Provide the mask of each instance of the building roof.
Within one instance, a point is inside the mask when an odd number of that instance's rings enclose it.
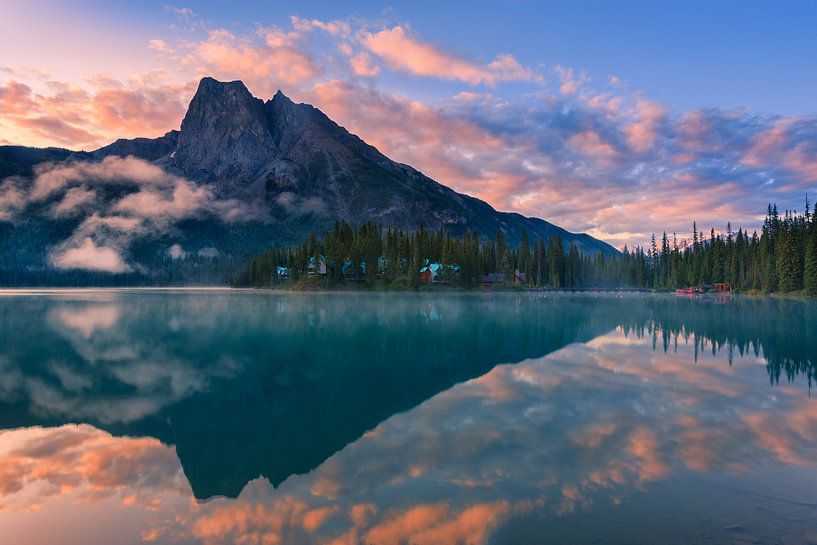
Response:
[[[430,263],[423,267],[420,271],[421,275],[422,274],[428,271],[434,276],[438,275],[442,270],[442,264],[434,262],[436,263]]]

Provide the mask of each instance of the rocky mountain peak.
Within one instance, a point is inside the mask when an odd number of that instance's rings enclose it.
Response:
[[[206,76],[201,81],[181,125],[181,130],[173,159],[174,165],[188,172],[196,174],[198,178],[227,180],[231,183],[240,183],[253,178],[258,168],[268,156],[274,145],[263,101],[254,97],[241,81],[221,82]]]
[[[292,103],[291,99],[287,96],[279,89],[274,95],[271,100],[274,101],[278,100],[279,101],[283,101],[287,102]]]

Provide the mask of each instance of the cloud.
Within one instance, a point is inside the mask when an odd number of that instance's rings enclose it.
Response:
[[[258,204],[249,204],[233,199],[217,199],[211,187],[198,185],[182,177],[169,173],[155,164],[132,157],[109,156],[99,161],[73,161],[37,165],[33,180],[27,181],[18,177],[8,178],[0,184],[0,221],[12,221],[27,207],[46,207],[48,214],[54,217],[78,217],[83,218],[70,237],[56,245],[49,253],[49,264],[60,269],[79,269],[115,273],[129,272],[135,269],[127,261],[129,246],[138,238],[153,237],[166,232],[175,224],[186,219],[211,216],[226,222],[265,220],[267,212]],[[298,213],[318,213],[324,209],[323,201],[314,198],[290,203]]]
[[[130,266],[126,264],[118,250],[108,247],[98,247],[90,237],[86,237],[78,246],[66,248],[51,255],[48,262],[53,266],[60,269],[80,269],[113,273],[120,273],[132,271]]]
[[[559,89],[561,94],[570,96],[577,94],[584,85],[588,82],[589,78],[584,73],[575,78],[573,69],[568,67],[564,67],[560,65],[556,65],[553,70],[559,78],[561,82]]]
[[[651,101],[638,97],[636,100],[637,121],[625,128],[628,143],[636,153],[644,153],[652,147],[656,139],[659,125],[666,116],[666,109],[657,102]]]
[[[126,82],[100,75],[86,79],[85,86],[52,81],[47,82],[45,91],[36,92],[29,86],[12,80],[0,84],[0,114],[13,133],[16,143],[56,144],[73,149],[104,145],[117,138],[160,135],[179,123],[184,112],[184,99],[194,88],[188,84],[170,84],[164,82],[165,74],[161,71],[135,76]]]
[[[173,187],[185,181],[180,177],[166,173],[161,167],[146,161],[131,156],[127,157],[110,156],[98,161],[78,161],[63,163],[49,163],[38,165],[35,169],[35,176],[30,198],[34,201],[42,201],[72,184],[121,185],[163,187]]]
[[[361,36],[361,43],[370,51],[381,58],[393,70],[402,71],[421,76],[460,81],[473,85],[483,84],[492,86],[502,81],[530,81],[538,78],[535,74],[521,65],[513,56],[505,54],[500,55],[493,61],[485,65],[476,63],[450,54],[433,45],[424,42],[412,35],[401,25],[374,33],[364,32]]]
[[[80,186],[68,189],[65,194],[62,200],[53,207],[51,212],[52,216],[59,218],[70,217],[76,215],[89,208],[97,202],[97,192]]]
[[[0,111],[9,116],[16,116],[25,114],[33,109],[37,106],[33,99],[32,89],[27,85],[14,81],[10,81],[0,86]]]
[[[775,121],[765,130],[755,136],[746,150],[742,158],[742,163],[757,168],[778,167],[795,175],[800,179],[792,181],[792,189],[798,189],[802,187],[808,189],[810,183],[817,182],[817,120],[806,118],[783,118]]]
[[[242,79],[253,92],[262,96],[271,96],[275,91],[283,86],[298,86],[314,78],[322,72],[322,67],[318,64],[306,53],[293,45],[290,38],[282,37],[281,33],[274,30],[260,29],[259,34],[263,41],[247,37],[238,37],[226,30],[214,30],[209,33],[207,40],[196,43],[184,59],[185,64],[192,66],[201,73],[211,75],[218,79],[229,80]]]
[[[378,75],[380,72],[380,67],[374,63],[370,55],[365,53],[361,53],[349,59],[349,62],[355,75],[365,77],[372,77]]]
[[[230,505],[219,506],[196,518],[191,530],[192,535],[206,544],[214,543],[235,542],[250,544],[313,542],[308,536],[320,528],[327,519],[338,513],[338,507],[324,507],[313,509],[304,500],[291,496],[284,496],[271,502],[239,500]]]
[[[570,145],[583,153],[595,156],[601,159],[609,159],[615,157],[616,153],[612,146],[608,143],[603,141],[597,132],[590,130],[588,131],[573,134],[569,139]]]
[[[65,325],[78,331],[87,339],[97,330],[106,330],[111,328],[118,322],[120,315],[120,307],[116,304],[104,304],[102,305],[91,305],[79,309],[71,307],[59,309],[56,313],[57,318]]]
[[[151,39],[148,43],[149,47],[161,53],[171,53],[172,51],[168,44],[164,40],[160,39]]]
[[[478,544],[485,543],[486,537],[501,518],[509,512],[510,506],[508,502],[502,501],[491,504],[479,504],[471,506],[458,513],[452,513],[447,504],[443,503],[416,506],[396,514],[370,529],[366,534],[364,542],[374,545],[399,545],[410,542],[417,545],[424,545],[470,543]]]
[[[817,119],[797,119],[797,129],[788,129],[792,139],[777,135],[778,147],[757,148],[747,157],[758,135],[779,122],[773,117],[738,111],[706,110],[671,116],[664,106],[637,95],[631,97],[588,91],[570,97],[508,104],[499,101],[455,100],[426,120],[397,121],[396,111],[423,111],[422,105],[414,106],[409,99],[383,95],[367,99],[364,106],[333,109],[337,115],[365,139],[374,139],[378,147],[399,161],[406,162],[459,191],[483,198],[495,206],[545,218],[574,231],[587,231],[619,246],[648,243],[651,231],[690,234],[692,221],[722,229],[728,221],[748,229],[758,229],[767,202],[778,202],[783,207],[799,206],[806,191],[815,192],[814,163],[809,148],[817,139]],[[315,102],[335,107],[325,91]],[[421,125],[424,134],[408,138]],[[466,131],[452,129],[454,125],[470,128]]]
[[[314,29],[318,29],[328,33],[333,36],[338,37],[345,37],[350,35],[352,31],[349,23],[345,21],[340,20],[325,22],[315,19],[306,19],[291,15],[290,20],[293,27],[296,31],[304,32],[308,32]]]
[[[89,503],[115,494],[121,497],[133,497],[132,504],[142,501],[145,508],[158,494],[177,493],[188,489],[173,449],[152,438],[114,438],[109,434],[86,425],[67,425],[51,429],[33,427],[3,432],[4,446],[0,460],[0,509],[6,510],[29,511],[31,498],[17,493],[36,487],[38,500],[45,501],[52,497],[65,497],[79,503]]]
[[[174,260],[183,259],[187,257],[187,253],[180,244],[173,244],[168,248],[167,253],[169,257]]]
[[[324,200],[318,197],[303,198],[291,192],[281,192],[275,199],[275,202],[283,208],[289,214],[301,215],[316,214],[320,214],[326,211],[326,204]]]
[[[25,208],[27,201],[25,190],[21,187],[25,182],[21,177],[8,177],[0,183],[0,222],[13,220],[19,212]]]
[[[219,256],[220,252],[216,248],[210,247],[201,248],[197,253],[198,256],[208,258],[215,258]]]
[[[166,223],[172,223],[195,216],[206,208],[207,204],[212,198],[212,193],[208,188],[199,186],[187,181],[177,183],[171,190],[162,191],[155,188],[143,188],[118,200],[112,207],[112,211],[116,213],[123,213],[132,217],[140,217],[159,225]]]

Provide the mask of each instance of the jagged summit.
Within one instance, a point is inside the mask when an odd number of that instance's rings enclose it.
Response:
[[[265,159],[273,145],[263,101],[252,96],[244,84],[239,81],[222,83],[210,78],[203,78],[182,122],[180,134],[173,158],[173,165],[203,181],[211,181],[217,178],[228,180],[232,183],[239,183],[255,175],[259,163]]]
[[[277,100],[275,99],[281,100],[285,100],[291,102],[293,101],[283,93],[281,89],[277,90],[272,99],[273,100]]]

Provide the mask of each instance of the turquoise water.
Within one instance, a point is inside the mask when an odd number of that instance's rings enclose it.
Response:
[[[817,543],[817,401],[810,395],[817,371],[817,303],[806,300],[707,296],[518,293],[416,294],[308,294],[207,290],[80,290],[0,293],[0,542],[24,544],[190,543],[477,544],[600,543]]]

